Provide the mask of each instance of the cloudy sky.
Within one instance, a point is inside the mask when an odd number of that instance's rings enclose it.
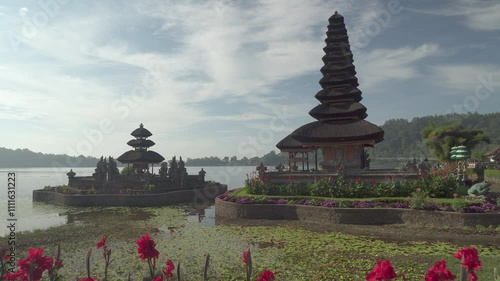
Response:
[[[186,157],[225,156],[251,157],[269,152],[284,137],[298,127],[314,120],[307,113],[319,102],[313,98],[318,91],[327,19],[337,10],[344,16],[354,54],[355,65],[369,121],[381,125],[388,119],[470,111],[483,113],[499,111],[500,105],[500,3],[496,0],[453,0],[445,1],[423,0],[360,1],[328,0],[197,0],[87,1],[65,0],[12,0],[0,2],[0,122],[2,130],[0,147],[30,149],[36,152],[118,156],[130,148],[125,143],[131,139],[130,133],[142,122],[153,134],[154,150],[169,158],[175,154]]]

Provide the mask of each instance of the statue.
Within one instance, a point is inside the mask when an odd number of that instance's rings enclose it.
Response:
[[[476,196],[482,195],[490,190],[491,183],[486,181],[483,182],[475,184],[468,190],[468,194],[471,196],[475,197]]]
[[[177,174],[180,186],[185,186],[186,182],[187,174],[187,170],[186,170],[184,161],[183,161],[181,156],[180,155],[179,159],[177,171],[178,175]]]
[[[71,171],[67,173],[68,179],[68,186],[72,187],[74,184],[74,178],[76,174],[76,173],[72,171],[72,169],[69,170]]]
[[[205,172],[203,168],[199,171],[198,178],[198,183],[202,184],[205,183],[205,179],[206,171]]]
[[[281,163],[274,168],[276,168],[278,172],[283,172],[283,168],[284,168],[282,164]]]
[[[266,170],[267,172],[267,167],[265,166],[264,165],[262,161],[259,166],[256,167],[257,173],[258,171],[259,179],[261,179],[261,181],[264,177]]]
[[[160,177],[164,177],[164,178],[168,177],[168,164],[167,162],[163,162],[162,161],[161,166],[159,170],[159,173]]]
[[[426,158],[420,162],[418,166],[419,173],[423,176],[421,177],[427,178],[428,175],[431,168],[431,167],[430,163],[429,163],[427,158]]]

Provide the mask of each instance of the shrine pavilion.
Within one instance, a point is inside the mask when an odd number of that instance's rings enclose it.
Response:
[[[500,147],[498,148],[497,148],[484,154],[486,156],[489,158],[493,161],[500,162]]]
[[[136,173],[141,173],[149,171],[149,164],[151,164],[151,173],[153,173],[153,165],[160,163],[166,159],[156,152],[147,149],[155,145],[155,143],[147,138],[153,135],[152,133],[144,127],[142,122],[139,127],[130,134],[136,138],[131,140],[127,144],[135,149],[126,152],[117,158],[119,162],[128,164],[129,170],[132,163],[132,170]]]
[[[325,65],[320,69],[323,77],[319,82],[322,89],[314,96],[320,103],[309,112],[310,116],[318,120],[298,128],[276,145],[283,152],[288,152],[290,160],[295,160],[297,153],[307,156],[309,152],[321,149],[324,160],[321,164],[323,169],[333,171],[341,164],[345,171],[350,170],[360,170],[366,167],[366,158],[365,147],[370,147],[383,140],[384,133],[381,128],[365,120],[367,116],[366,107],[359,103],[362,99],[361,92],[358,88],[358,82],[353,61],[353,55],[351,51],[343,16],[336,12],[330,18],[327,32],[326,45],[323,49],[325,53],[322,59]]]

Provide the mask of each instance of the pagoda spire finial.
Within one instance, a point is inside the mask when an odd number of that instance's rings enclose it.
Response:
[[[143,123],[140,123],[140,128],[143,128]]]

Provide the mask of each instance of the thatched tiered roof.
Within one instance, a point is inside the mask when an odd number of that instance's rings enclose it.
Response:
[[[344,17],[337,12],[329,18],[326,42],[325,53],[323,59],[324,65],[321,69],[323,77],[319,82],[322,88],[315,96],[321,103],[309,112],[311,116],[318,120],[303,126],[293,132],[291,137],[303,146],[309,146],[342,142],[355,141],[368,146],[383,140],[384,133],[381,128],[363,119],[367,118],[366,107],[359,103],[362,99],[361,92],[358,88],[358,83],[347,33],[344,22]]]
[[[486,155],[487,157],[496,161],[500,161],[500,147],[497,148],[489,152],[485,153],[485,157]]]
[[[141,123],[139,128],[138,128],[131,133],[132,136],[136,137],[136,139],[130,140],[127,144],[135,149],[126,152],[116,159],[122,163],[159,163],[165,160],[165,158],[156,152],[149,150],[148,152],[148,148],[155,145],[153,141],[145,139],[153,135],[150,131],[144,128],[143,124]]]

